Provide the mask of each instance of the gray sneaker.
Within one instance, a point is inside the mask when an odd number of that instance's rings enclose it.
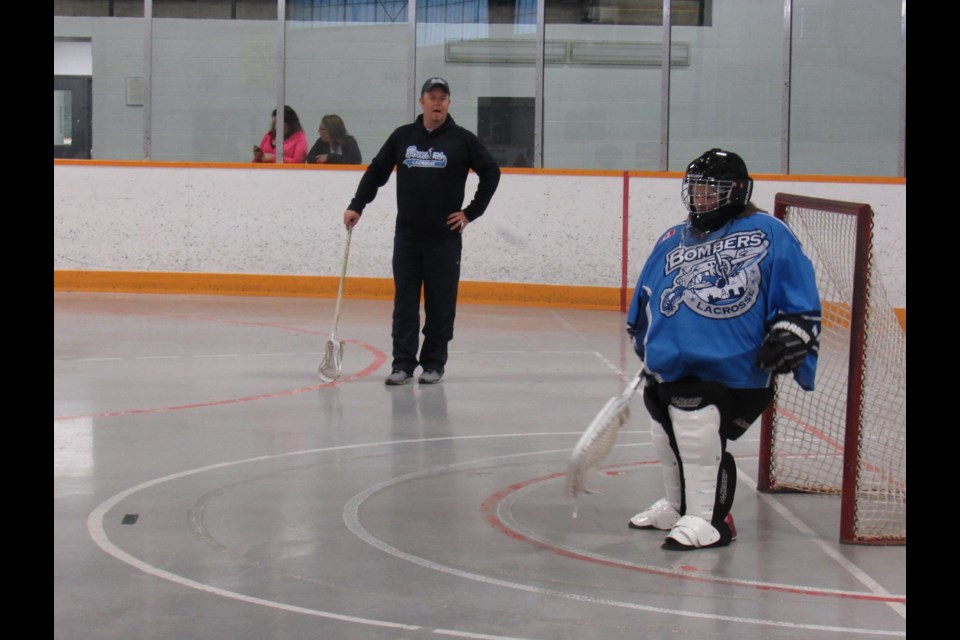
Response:
[[[385,384],[391,386],[404,385],[412,379],[412,373],[401,370],[394,370],[385,380]]]
[[[428,369],[423,371],[423,372],[419,378],[419,383],[424,384],[436,384],[442,381],[443,377],[443,372],[432,369]]]

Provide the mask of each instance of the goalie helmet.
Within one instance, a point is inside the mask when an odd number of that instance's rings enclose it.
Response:
[[[715,231],[742,212],[750,200],[753,182],[748,174],[746,165],[740,156],[734,153],[715,148],[704,153],[688,165],[682,186],[682,198],[689,215],[688,222],[697,231],[704,233]]]

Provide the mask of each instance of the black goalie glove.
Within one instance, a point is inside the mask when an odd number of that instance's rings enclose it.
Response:
[[[815,336],[809,324],[799,319],[781,319],[772,325],[765,338],[758,353],[756,362],[761,369],[776,374],[782,374],[791,372],[800,366],[807,354],[815,346]]]

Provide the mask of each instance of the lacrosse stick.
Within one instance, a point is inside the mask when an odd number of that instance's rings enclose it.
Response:
[[[336,303],[333,327],[330,337],[326,343],[324,356],[318,368],[321,379],[325,382],[333,382],[340,377],[343,352],[343,343],[337,339],[337,334],[347,266],[352,229],[348,229],[347,233],[346,242]]]
[[[644,380],[642,368],[631,381],[620,395],[611,397],[595,417],[578,441],[571,455],[566,476],[566,492],[574,501],[573,517],[577,517],[576,498],[581,493],[592,493],[585,487],[588,473],[597,469],[615,445],[619,429],[629,418],[631,399]]]

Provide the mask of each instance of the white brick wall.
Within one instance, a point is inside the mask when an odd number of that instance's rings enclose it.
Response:
[[[356,170],[225,169],[54,165],[54,270],[117,270],[338,276],[342,257],[342,215],[362,174]],[[462,273],[463,280],[614,287],[620,286],[623,179],[619,176],[533,175],[503,175],[500,187],[487,213],[467,230]],[[892,305],[906,307],[906,189],[905,185],[756,181],[753,200],[758,206],[770,208],[777,191],[869,203],[876,211],[876,254]],[[635,178],[630,181],[630,221],[628,273],[632,282],[659,233],[684,218],[678,178]],[[363,215],[351,245],[350,276],[390,277],[393,227],[395,218],[395,181],[392,177]],[[477,177],[471,174],[466,193],[472,197]]]

